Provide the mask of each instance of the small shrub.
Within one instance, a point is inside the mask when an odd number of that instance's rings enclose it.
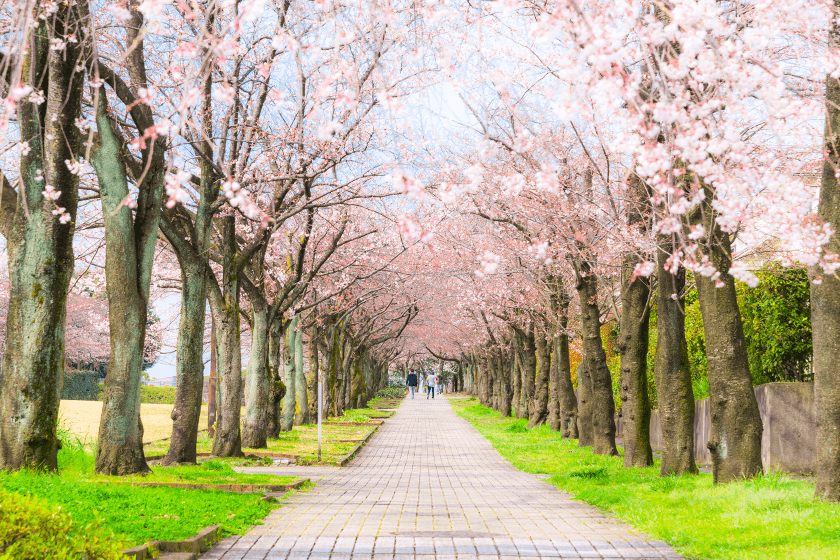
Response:
[[[588,479],[593,479],[607,476],[607,470],[605,467],[588,466],[570,470],[568,475],[573,478]]]
[[[367,415],[354,409],[352,409],[345,412],[343,416],[339,418],[339,421],[345,422],[362,423],[367,422],[371,419]]]
[[[159,387],[157,386],[141,385],[140,402],[143,404],[174,404],[176,395],[177,387]],[[97,400],[101,401],[104,389],[104,384],[99,383],[99,391],[97,399],[89,399],[92,400]]]
[[[100,392],[97,373],[90,371],[68,371],[64,373],[61,398],[65,400],[73,400],[94,401],[98,400]]]
[[[517,433],[524,433],[528,431],[526,423],[523,421],[518,421],[511,424],[507,429],[508,432]]]
[[[115,540],[113,534],[106,531],[95,521],[84,527],[75,527],[70,516],[61,512],[59,507],[49,505],[38,499],[0,490],[0,560],[13,560],[74,559],[83,558],[107,560],[118,560],[125,557],[122,553],[123,543]]]
[[[174,387],[160,387],[143,385],[145,386],[141,386],[141,403],[150,404],[175,404],[176,388]]]
[[[390,387],[379,390],[375,395],[375,398],[384,398],[388,399],[403,398],[405,395],[405,386],[400,386],[398,387]]]

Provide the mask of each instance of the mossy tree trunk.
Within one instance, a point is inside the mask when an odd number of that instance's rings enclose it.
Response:
[[[0,467],[4,469],[34,468],[56,470],[59,443],[56,432],[64,366],[64,343],[67,291],[74,268],[73,239],[78,198],[79,178],[68,171],[65,160],[73,160],[82,147],[82,139],[74,123],[81,113],[83,74],[74,70],[80,61],[82,46],[87,40],[85,30],[88,23],[81,18],[77,7],[59,3],[57,11],[48,20],[38,19],[26,35],[29,46],[24,55],[21,83],[45,92],[46,101],[39,106],[27,98],[20,101],[17,114],[21,140],[28,143],[29,152],[20,156],[20,179],[17,193],[1,173],[2,201],[0,227],[6,240],[10,286],[2,375],[0,379]],[[80,43],[68,43],[64,51],[49,49],[51,37],[63,37],[68,33],[75,33]],[[42,193],[46,184],[62,194],[54,201],[45,199]],[[63,224],[59,215],[52,214],[57,205],[65,209],[71,220]]]
[[[286,389],[280,372],[283,367],[283,341],[285,337],[282,320],[277,319],[273,323],[269,331],[269,374],[271,382],[271,387],[269,407],[269,417],[266,432],[269,439],[279,437],[282,413],[282,401],[285,395]]]
[[[840,501],[840,369],[837,364],[840,359],[840,282],[836,275],[829,275],[814,267],[809,273],[812,279],[819,276],[821,283],[811,283],[811,294],[813,345],[813,357],[817,426],[817,466],[816,497],[833,503]],[[837,79],[826,76],[826,115],[824,141],[827,157],[823,163],[818,217],[831,226],[834,232],[825,248],[828,253],[840,254],[840,240],[837,233],[840,229],[840,187],[836,174],[840,168],[840,86]],[[840,0],[835,0],[829,36],[829,48],[836,54],[840,47]]]
[[[666,268],[668,240],[662,239],[657,258],[657,280],[658,284],[657,307],[657,342],[654,369],[662,437],[661,448],[661,476],[698,472],[694,456],[694,422],[695,406],[685,333],[685,269],[680,267],[674,275]]]
[[[210,283],[211,308],[215,320],[217,335],[218,362],[221,385],[221,414],[213,444],[212,455],[218,457],[242,457],[240,424],[242,397],[242,376],[240,326],[240,281],[241,267],[237,265],[237,242],[235,236],[235,215],[227,215],[222,218],[223,253],[222,258],[223,279],[221,289],[214,281]]]
[[[96,111],[97,134],[92,151],[92,162],[98,178],[105,225],[106,259],[106,283],[109,303],[110,349],[108,372],[105,383],[96,454],[96,472],[100,474],[121,475],[148,472],[143,450],[142,425],[140,417],[140,396],[151,274],[163,193],[163,181],[165,166],[163,143],[153,143],[143,156],[149,163],[145,181],[140,185],[135,217],[125,203],[129,190],[125,157],[129,157],[126,146],[112,126],[107,112],[105,90],[100,86]],[[147,119],[151,125],[151,111],[145,111],[147,118],[138,123],[138,129]]]
[[[297,346],[296,341],[299,334],[297,330],[300,320],[299,316],[296,316],[290,320],[286,329],[286,334],[284,350],[283,354],[284,358],[284,372],[286,389],[286,393],[283,402],[281,425],[281,431],[286,432],[291,431],[294,425],[296,398],[297,393],[296,388],[297,379],[296,370],[296,356]]]
[[[703,207],[703,223],[708,236],[701,241],[701,250],[719,272],[719,286],[712,278],[696,274],[695,279],[705,335],[710,398],[711,430],[708,446],[711,453],[714,483],[720,483],[750,478],[762,472],[761,443],[763,428],[753,387],[742,323],[733,277],[727,273],[732,262],[731,238],[716,223],[714,210],[711,205],[712,193],[707,191]],[[699,210],[692,213],[695,221],[701,221],[701,214]]]
[[[562,333],[555,337],[555,347],[553,361],[557,366],[558,419],[559,427],[554,429],[558,429],[564,438],[576,439],[578,435],[578,404],[571,378],[571,372],[568,336],[565,332],[567,320],[564,315],[561,320]]]
[[[511,341],[511,357],[510,361],[511,369],[511,375],[513,386],[513,414],[517,419],[522,418],[523,413],[522,408],[522,377],[519,366],[520,360],[518,356],[518,350],[516,347],[516,340],[514,335]]]
[[[319,377],[319,362],[317,338],[318,334],[316,326],[313,325],[310,329],[308,335],[308,354],[309,370],[307,378],[308,402],[310,419],[316,418],[318,409],[317,394],[317,389]]]
[[[294,420],[294,425],[309,424],[309,409],[307,387],[307,379],[304,364],[303,329],[297,331],[295,338],[295,396],[296,404]]]
[[[181,297],[181,312],[178,330],[176,366],[176,396],[172,414],[173,428],[170,446],[161,464],[195,463],[196,459],[196,448],[200,417],[204,377],[204,332],[208,294],[208,280],[210,273],[207,256],[213,228],[213,206],[219,191],[213,161],[213,148],[208,140],[213,137],[213,126],[211,100],[212,77],[208,73],[203,83],[202,118],[201,123],[204,139],[201,143],[200,184],[198,204],[192,215],[181,204],[163,211],[160,227],[178,259],[182,282]],[[215,426],[220,426],[223,413],[221,402],[217,399]],[[216,396],[221,394],[219,380],[217,379]],[[212,16],[207,23],[212,26]]]
[[[551,359],[551,346],[549,341],[547,341],[543,333],[537,333],[535,337],[537,364],[535,379],[534,394],[531,404],[528,427],[533,428],[538,427],[548,421],[548,414]]]
[[[592,447],[594,443],[593,434],[592,411],[592,386],[587,367],[588,363],[585,358],[579,364],[577,368],[578,396],[577,394],[578,406],[578,417],[577,419],[579,447]]]
[[[637,253],[625,255],[620,273],[621,287],[621,315],[619,323],[618,347],[620,356],[620,369],[619,380],[622,412],[625,467],[646,467],[654,464],[650,442],[650,417],[651,411],[648,391],[647,368],[651,287],[647,277],[633,275],[634,269],[643,260]],[[627,180],[626,214],[629,228],[643,234],[647,233],[650,213],[648,200],[650,196],[645,184],[635,173],[631,173]]]
[[[648,303],[650,295],[650,284],[648,279],[643,277],[632,278],[633,268],[640,261],[635,255],[626,259],[622,271],[621,299],[622,303],[618,344],[620,356],[620,397],[622,401],[622,425],[624,445],[624,467],[646,467],[654,464],[650,442],[650,418],[651,410],[648,394],[647,371],[647,355],[648,351],[650,307]]]
[[[593,453],[597,455],[618,455],[615,440],[615,405],[613,396],[611,375],[608,368],[600,328],[600,317],[597,296],[598,281],[589,261],[585,258],[575,262],[576,278],[576,288],[578,292],[581,311],[581,330],[584,359],[586,363],[586,374],[589,378],[591,402],[590,406]]]
[[[267,448],[268,428],[271,423],[270,414],[272,382],[269,376],[268,360],[269,340],[269,325],[268,306],[261,289],[250,281],[247,275],[242,274],[242,283],[252,307],[251,322],[251,350],[245,373],[245,415],[242,425],[242,446],[248,448]],[[262,276],[255,273],[255,277]]]

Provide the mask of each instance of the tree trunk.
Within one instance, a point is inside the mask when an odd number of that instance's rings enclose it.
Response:
[[[676,274],[671,274],[666,268],[667,253],[660,248],[658,252],[657,273],[658,288],[657,311],[657,343],[654,370],[662,436],[661,449],[661,476],[698,472],[694,456],[694,424],[695,406],[685,333],[685,301],[684,297],[685,269],[680,267]]]
[[[695,278],[705,334],[710,397],[711,431],[708,446],[711,453],[714,483],[720,483],[750,478],[762,472],[761,443],[763,428],[753,388],[746,346],[734,280],[727,272],[732,261],[732,253],[729,235],[721,231],[714,220],[714,212],[709,202],[711,195],[708,191],[704,207],[706,231],[712,239],[705,239],[702,249],[719,272],[720,288],[711,278],[696,274]]]
[[[266,448],[271,413],[270,409],[272,385],[267,365],[268,361],[268,332],[269,332],[267,303],[256,286],[246,280],[244,284],[252,307],[251,349],[248,363],[246,367],[245,400],[245,415],[242,427],[242,446],[248,448]]]
[[[537,362],[537,370],[535,378],[535,390],[530,411],[528,428],[533,428],[537,427],[545,423],[548,419],[549,389],[551,361],[551,346],[546,340],[544,335],[540,333],[535,337]]]
[[[296,315],[289,323],[286,329],[286,336],[284,350],[284,373],[285,377],[286,391],[283,403],[281,425],[281,431],[287,432],[292,430],[294,423],[296,399],[297,392],[296,387],[297,378],[296,371],[296,341],[298,334],[296,331],[300,319]]]
[[[317,344],[317,327],[311,326],[309,333],[308,349],[309,355],[309,374],[307,380],[308,398],[310,421],[317,417],[318,404],[317,397],[317,391],[319,376],[319,360]]]
[[[222,291],[211,284],[211,307],[216,325],[217,337],[218,362],[221,375],[221,415],[213,445],[212,455],[218,457],[242,457],[240,425],[242,397],[242,383],[239,302],[239,270],[233,265],[236,253],[235,218],[232,214],[222,218],[224,246],[222,269],[223,273]]]
[[[149,472],[143,450],[143,430],[140,418],[140,396],[151,273],[163,192],[163,157],[152,157],[148,182],[141,185],[136,220],[124,202],[129,193],[125,164],[120,153],[122,148],[106,113],[104,88],[100,88],[99,101],[96,112],[98,142],[92,151],[92,161],[98,177],[105,225],[106,257],[106,284],[109,304],[110,352],[96,452],[96,472],[100,474],[121,475]]]
[[[627,258],[622,271],[621,299],[622,303],[618,343],[620,355],[620,395],[622,402],[622,425],[624,445],[624,467],[646,467],[653,464],[652,450],[650,444],[650,407],[647,378],[647,362],[650,308],[648,304],[650,293],[650,284],[647,278],[639,276],[634,279],[632,273],[635,266],[640,260],[634,256]]]
[[[579,436],[579,447],[590,447],[594,446],[592,416],[592,383],[587,368],[587,362],[584,358],[577,367],[578,395],[578,402],[579,414],[577,419],[577,423]]]
[[[199,202],[195,212],[195,228],[187,228],[177,216],[177,209],[166,210],[159,225],[177,257],[182,278],[181,307],[177,344],[176,371],[176,398],[172,413],[173,429],[169,449],[161,464],[196,463],[196,449],[204,380],[203,343],[209,275],[208,254],[213,226],[213,206],[219,191],[215,178],[213,163],[213,148],[208,139],[213,137],[211,98],[212,76],[205,77],[202,107],[202,127],[205,135],[201,147],[204,156],[200,164],[201,169]],[[220,386],[218,377],[210,384],[209,392],[215,392],[210,410],[215,425],[219,427],[222,414],[220,399]],[[139,33],[142,25],[131,26],[129,33]],[[214,426],[211,436],[215,437],[216,430]]]
[[[578,402],[571,379],[569,348],[568,336],[564,333],[567,326],[567,320],[565,312],[561,316],[561,334],[555,338],[554,361],[557,365],[558,372],[557,376],[558,410],[559,430],[564,438],[574,439],[578,437]]]
[[[510,374],[511,370],[510,361],[502,350],[498,351],[498,370],[499,374],[502,378],[500,385],[501,397],[501,412],[505,418],[511,416],[511,411],[514,393],[513,388],[513,380]]]
[[[593,453],[597,455],[618,455],[615,440],[615,407],[613,395],[611,375],[608,368],[601,338],[599,312],[597,301],[597,277],[591,269],[590,263],[586,260],[576,263],[577,287],[581,310],[581,327],[584,358],[586,362],[586,372],[590,380],[591,388],[591,425],[593,442]]]
[[[280,374],[280,370],[283,366],[283,342],[284,336],[282,324],[282,320],[275,320],[269,330],[268,349],[268,374],[271,385],[271,389],[269,397],[269,415],[266,430],[267,438],[274,439],[279,436],[282,412],[282,401],[285,395],[285,385]]]
[[[536,346],[533,325],[530,325],[527,333],[523,333],[523,372],[524,376],[523,380],[524,396],[524,407],[527,411],[529,419],[533,406],[533,401],[535,396],[536,372],[537,365]]]
[[[10,288],[3,367],[0,377],[0,466],[4,469],[34,468],[56,470],[59,441],[55,438],[64,367],[64,343],[67,291],[74,268],[73,239],[78,198],[78,177],[70,173],[64,161],[73,159],[80,150],[82,140],[74,122],[80,115],[83,75],[74,71],[82,43],[67,43],[65,51],[50,51],[47,20],[36,19],[37,25],[26,36],[30,47],[26,52],[21,82],[46,92],[47,101],[39,106],[26,99],[20,102],[18,116],[21,140],[28,143],[30,152],[20,156],[20,182],[25,188],[16,193],[2,174],[2,232],[6,240]],[[58,11],[50,17],[55,37],[63,37],[65,27],[76,29],[76,13],[66,4],[58,4]],[[50,185],[61,193],[55,203],[43,197],[44,185]],[[64,225],[52,212],[56,205],[64,208],[72,219]]]
[[[840,353],[840,282],[836,275],[829,275],[815,267],[809,271],[812,279],[819,277],[822,283],[811,283],[813,358],[817,427],[817,464],[816,497],[833,503],[840,501],[840,370],[837,366]],[[826,251],[836,254],[840,253],[840,241],[837,233],[840,229],[840,188],[835,172],[840,162],[840,86],[837,79],[826,76],[826,118],[824,141],[828,156],[823,165],[818,217],[830,225],[835,232],[825,247]],[[835,52],[840,48],[840,23],[837,19],[840,8],[840,1],[834,0],[834,15],[830,35],[830,49]]]
[[[519,364],[520,360],[518,357],[518,350],[516,347],[516,342],[515,337],[512,341],[511,361],[511,374],[513,386],[513,414],[518,419],[523,417],[522,404],[522,377]]]
[[[294,425],[309,424],[309,409],[307,388],[307,377],[304,368],[303,330],[299,330],[296,334],[295,339],[295,394],[296,404],[294,421]]]

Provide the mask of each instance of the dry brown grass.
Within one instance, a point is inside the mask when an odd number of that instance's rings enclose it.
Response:
[[[87,401],[61,400],[59,416],[75,435],[84,440],[95,442],[98,434],[102,403],[97,401]],[[141,418],[144,429],[144,443],[170,437],[172,429],[172,420],[170,416],[173,408],[172,404],[141,404]],[[206,428],[207,408],[204,404],[201,413],[200,429]]]

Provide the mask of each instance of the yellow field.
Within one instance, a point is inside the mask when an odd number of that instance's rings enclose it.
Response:
[[[68,426],[74,434],[83,440],[96,441],[99,427],[102,403],[97,401],[86,401],[62,400],[60,404],[60,417],[64,424]],[[144,429],[143,442],[148,442],[170,437],[172,429],[172,421],[170,415],[174,406],[167,404],[141,404],[141,417]],[[199,429],[207,429],[207,405],[202,407]]]

